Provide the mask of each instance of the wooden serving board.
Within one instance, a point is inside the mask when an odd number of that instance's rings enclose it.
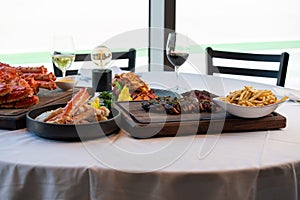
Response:
[[[141,108],[141,102],[130,101],[132,102],[116,102],[115,107],[121,111],[122,117],[120,128],[123,129],[135,138],[146,138],[166,136],[175,136],[195,134],[214,134],[228,132],[240,132],[253,131],[279,129],[286,127],[286,118],[278,113],[274,112],[262,118],[246,119],[237,117],[224,112],[214,113],[196,113],[177,115],[170,115],[163,113],[146,112],[145,110]]]
[[[0,109],[0,128],[3,129],[8,129],[13,130],[23,128],[27,127],[26,126],[26,113],[32,109],[54,104],[60,104],[68,102],[72,97],[75,92],[78,92],[79,88],[75,88],[74,90],[64,91],[60,89],[57,89],[52,91],[44,89],[40,89],[39,93],[38,94],[39,98],[39,102],[38,104],[25,109]],[[88,88],[89,93],[93,93],[92,88]]]

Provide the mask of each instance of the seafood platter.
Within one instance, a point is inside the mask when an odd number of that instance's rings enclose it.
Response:
[[[48,72],[44,66],[30,67],[14,67],[4,63],[0,63],[0,128],[7,129],[17,129],[26,127],[25,119],[26,113],[31,109],[54,103],[62,103],[67,101],[72,97],[73,91],[64,91],[57,89],[56,80],[56,76],[52,72]]]
[[[194,89],[181,94],[165,90],[152,88],[133,72],[115,74],[112,81],[112,92],[103,91],[96,95],[87,88],[75,88],[71,90],[57,89],[55,75],[44,67],[12,67],[8,64],[0,63],[0,128],[15,129],[27,127],[29,131],[41,137],[58,140],[81,140],[97,138],[116,133],[122,129],[134,138],[145,138],[194,134],[201,134],[223,132],[234,132],[279,129],[286,127],[286,118],[275,112],[278,104],[284,102],[288,97],[279,99],[269,91],[262,90],[258,91],[249,86],[229,94],[225,97],[220,97],[208,91]],[[255,117],[240,116],[227,108],[225,104],[236,104],[241,102],[241,105],[233,105],[234,109],[241,110],[245,108],[255,110],[274,106],[261,116]]]
[[[89,100],[90,96],[86,88],[82,88],[65,104],[57,104],[34,109],[28,112],[26,118],[27,129],[32,132],[41,137],[49,139],[68,141],[80,141],[98,138],[119,132],[118,122],[120,115],[119,111],[113,108],[109,109],[105,106],[92,104]]]

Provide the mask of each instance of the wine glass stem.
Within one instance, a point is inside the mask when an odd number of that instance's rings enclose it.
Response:
[[[66,70],[62,70],[62,77],[65,77],[66,75]]]
[[[178,67],[175,66],[176,80],[176,85],[175,89],[178,90],[179,90],[179,72]]]

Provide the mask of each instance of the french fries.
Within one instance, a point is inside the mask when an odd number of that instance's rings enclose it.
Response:
[[[257,90],[252,88],[254,87],[250,86],[244,86],[244,88],[239,90],[234,91],[229,93],[224,99],[226,102],[243,106],[258,107],[264,106],[277,103],[288,99],[288,96],[285,96],[279,100],[277,98],[273,93],[271,90]]]

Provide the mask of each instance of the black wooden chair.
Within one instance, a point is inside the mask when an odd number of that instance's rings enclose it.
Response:
[[[271,54],[256,54],[250,53],[230,52],[224,51],[214,50],[210,47],[206,47],[207,59],[207,73],[212,76],[214,73],[227,74],[247,76],[266,77],[273,78],[277,78],[277,82],[276,85],[284,87],[285,83],[286,76],[289,57],[289,54],[285,52],[277,55]],[[226,59],[246,61],[270,62],[278,63],[279,67],[278,70],[269,70],[245,68],[236,67],[222,66],[216,66],[213,62],[213,58]]]
[[[128,65],[125,67],[119,67],[123,70],[132,71],[134,72],[135,70],[136,58],[136,50],[133,48],[132,48],[128,50],[130,51],[122,52],[112,52],[112,60],[123,59],[128,59]],[[91,61],[91,55],[89,54],[77,54],[76,53],[74,62]],[[53,64],[54,72],[57,77],[61,77],[62,75],[62,71],[58,68],[56,67],[54,63]],[[78,74],[78,70],[67,70],[66,73],[66,75],[74,75]]]

